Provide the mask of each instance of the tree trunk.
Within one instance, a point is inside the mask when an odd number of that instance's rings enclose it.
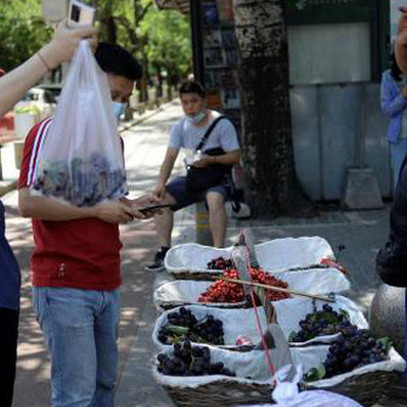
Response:
[[[284,0],[234,0],[234,10],[239,56],[239,75],[242,97],[243,158],[245,167],[246,189],[246,198],[256,216],[264,218],[281,215],[298,216],[316,216],[315,208],[300,186],[295,172],[291,125],[289,94],[289,76],[287,38],[284,13]]]

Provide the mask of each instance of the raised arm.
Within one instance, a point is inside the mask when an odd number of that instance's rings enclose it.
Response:
[[[97,42],[96,31],[93,27],[76,29],[68,29],[66,26],[66,19],[60,23],[56,32],[52,40],[29,59],[21,65],[0,79],[0,117],[7,113],[25,94],[27,90],[36,84],[46,72],[57,67],[59,64],[70,60],[81,39],[89,37],[92,46],[95,46]]]

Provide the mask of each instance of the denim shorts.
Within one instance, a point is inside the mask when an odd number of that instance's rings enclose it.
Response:
[[[166,190],[174,199],[177,203],[172,208],[173,212],[183,208],[200,201],[205,201],[206,195],[210,192],[216,192],[223,196],[226,202],[229,196],[228,188],[222,185],[218,185],[210,188],[204,191],[196,193],[187,193],[186,186],[186,176],[182,176],[176,178],[168,184],[166,186]]]

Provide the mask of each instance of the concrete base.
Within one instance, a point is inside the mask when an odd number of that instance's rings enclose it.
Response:
[[[343,206],[348,209],[378,209],[383,207],[383,203],[377,178],[374,172],[371,168],[348,168],[346,176],[346,184],[342,202]]]
[[[382,284],[378,289],[371,303],[369,314],[369,321],[371,330],[374,336],[378,338],[385,337],[389,337],[397,351],[403,356],[404,350],[404,344],[406,332],[405,311],[405,288],[392,287],[385,284]]]

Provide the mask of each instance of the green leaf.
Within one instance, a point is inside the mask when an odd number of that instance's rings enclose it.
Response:
[[[385,346],[386,347],[386,351],[387,353],[390,349],[392,345],[392,342],[389,337],[383,337],[379,339],[378,338],[377,342]]]
[[[346,321],[349,321],[350,317],[349,318],[349,313],[345,310],[344,309],[340,309],[339,312],[339,314],[343,316]]]
[[[188,333],[189,332],[189,328],[188,327],[173,325],[169,325],[165,326],[165,328],[167,331],[168,332],[177,335],[183,335]]]
[[[297,336],[297,333],[295,331],[291,331],[290,335],[289,333],[289,339],[288,337],[289,342],[293,342],[295,337]]]
[[[304,376],[304,380],[308,382],[316,381],[320,380],[324,378],[326,374],[325,366],[322,364],[318,366],[309,370]]]

